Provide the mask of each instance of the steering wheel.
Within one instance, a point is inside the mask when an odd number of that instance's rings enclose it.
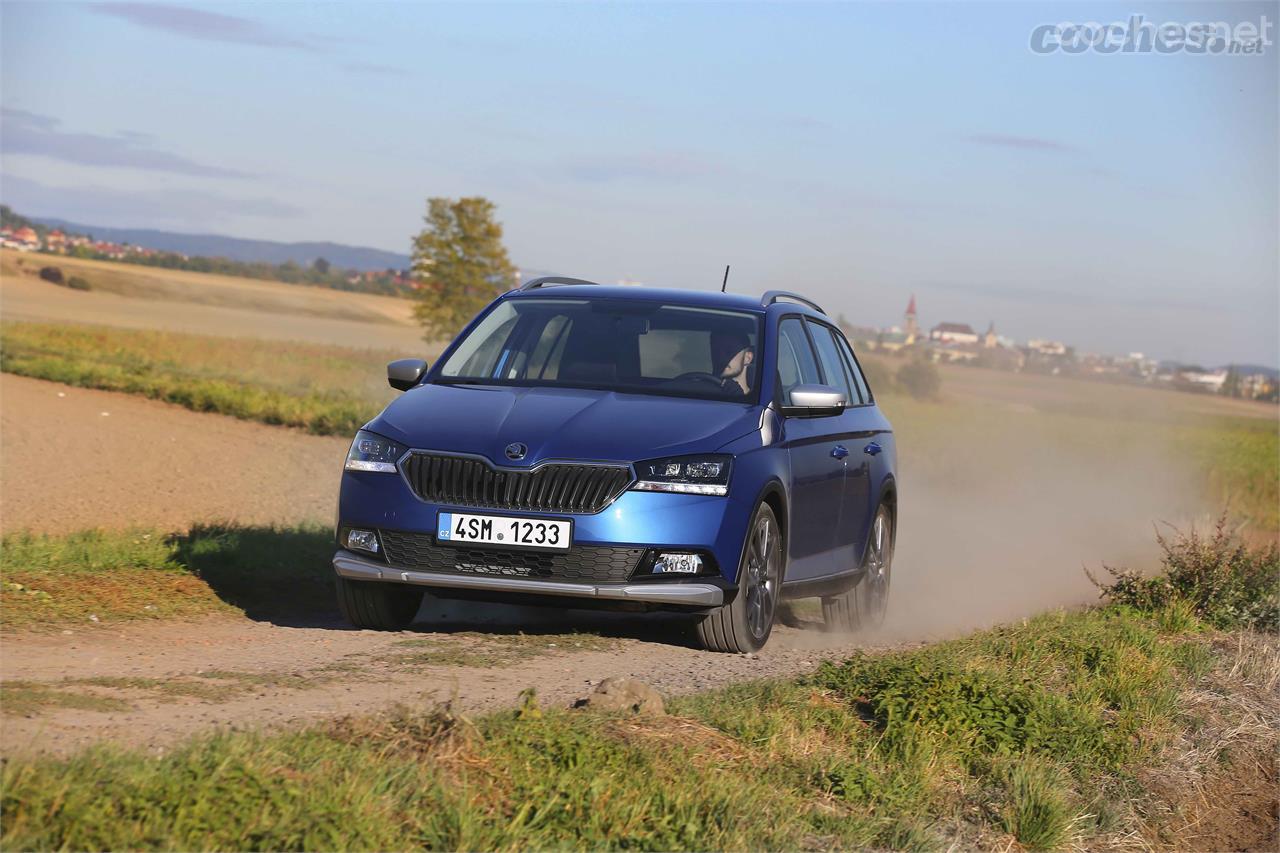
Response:
[[[688,380],[711,382],[718,386],[722,384],[722,378],[712,373],[703,371],[690,371],[678,375],[667,381],[676,382]]]

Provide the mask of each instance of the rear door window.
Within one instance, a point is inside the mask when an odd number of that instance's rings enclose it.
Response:
[[[873,403],[873,397],[865,376],[848,342],[843,335],[832,333],[835,339],[864,404]]]
[[[844,361],[833,336],[832,330],[825,325],[811,321],[807,321],[815,346],[826,384],[843,392],[846,397],[846,405],[856,405],[862,402],[853,386]]]
[[[795,387],[805,384],[821,384],[821,379],[816,360],[802,322],[799,318],[791,317],[782,320],[779,327],[778,381],[784,405],[791,405],[791,393]]]

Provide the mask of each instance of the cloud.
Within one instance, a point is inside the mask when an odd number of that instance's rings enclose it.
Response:
[[[42,156],[71,163],[93,166],[120,167],[201,177],[232,178],[245,178],[253,176],[240,171],[202,164],[182,156],[148,147],[149,138],[142,134],[124,133],[113,136],[71,132],[60,129],[60,122],[55,118],[18,109],[2,108],[0,112],[0,148],[7,154],[28,154]]]
[[[266,198],[241,198],[189,189],[127,190],[97,186],[52,186],[22,177],[6,174],[2,178],[4,203],[25,214],[122,227],[146,227],[192,229],[198,230],[245,217],[275,219],[286,219],[300,216],[305,211],[293,205]]]
[[[676,182],[699,179],[724,173],[728,169],[722,164],[699,155],[684,152],[656,152],[640,154],[590,155],[572,158],[561,163],[558,169],[564,177],[583,182],[598,183],[625,180]]]
[[[1076,146],[1045,138],[989,133],[968,136],[967,141],[978,144],[999,147],[1054,152],[1075,152],[1079,150]]]
[[[107,2],[91,4],[88,8],[95,13],[114,17],[141,27],[200,40],[307,51],[319,50],[315,42],[279,33],[250,18],[168,4],[133,2]]]

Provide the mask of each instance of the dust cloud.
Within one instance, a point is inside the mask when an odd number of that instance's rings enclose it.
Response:
[[[1167,525],[1203,524],[1212,511],[1201,496],[1190,465],[1177,459],[1173,449],[1139,439],[1132,426],[1116,421],[1112,440],[1108,423],[1093,423],[1085,436],[1026,405],[1010,405],[990,423],[937,430],[913,445],[910,428],[899,439],[899,515],[889,615],[874,641],[933,640],[1059,608],[1097,601],[1098,593],[1085,574],[1084,567],[1099,575],[1103,564],[1149,569],[1159,565],[1155,529]]]

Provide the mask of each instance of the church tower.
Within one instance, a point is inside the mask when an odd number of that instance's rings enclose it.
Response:
[[[911,295],[904,317],[904,332],[906,336],[905,344],[909,346],[915,343],[919,335],[919,330],[917,317],[916,304],[914,294]]]

